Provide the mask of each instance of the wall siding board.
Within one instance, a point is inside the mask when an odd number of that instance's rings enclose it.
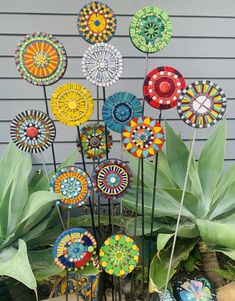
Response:
[[[235,0],[226,0],[222,2],[210,0],[199,0],[195,2],[187,0],[174,1],[170,0],[118,0],[108,0],[104,1],[111,6],[117,15],[118,25],[116,36],[110,42],[119,49],[124,58],[124,72],[122,77],[116,84],[106,89],[106,96],[118,91],[130,91],[142,100],[142,87],[145,74],[146,59],[144,54],[137,50],[132,44],[128,36],[130,19],[136,11],[146,5],[156,5],[166,10],[171,17],[174,29],[173,36],[168,46],[159,53],[149,55],[149,70],[162,65],[174,66],[185,76],[188,83],[202,79],[209,79],[219,84],[224,90],[228,98],[227,116],[228,120],[228,140],[226,148],[225,164],[226,168],[235,160],[235,104],[235,73],[235,55],[234,51],[235,45]],[[89,45],[78,34],[76,24],[77,14],[81,7],[90,1],[82,0],[67,0],[42,0],[38,2],[30,0],[9,0],[0,3],[0,127],[0,153],[2,153],[10,139],[9,129],[11,120],[18,113],[27,109],[36,109],[45,111],[45,106],[42,88],[31,85],[21,79],[15,67],[14,58],[15,47],[21,36],[29,32],[42,31],[55,34],[65,46],[69,60],[68,68],[64,78],[54,85],[46,88],[49,100],[54,90],[61,84],[74,81],[82,84],[90,91],[96,100],[97,92],[96,88],[84,79],[81,68],[81,57]],[[75,128],[67,127],[55,121],[57,132],[55,144],[56,160],[61,163],[75,146],[77,132]],[[169,121],[172,125],[188,143],[193,134],[193,129],[185,125],[179,118],[175,109],[163,112],[163,118]],[[195,152],[197,159],[204,143],[216,127],[210,129],[198,131]],[[120,135],[112,132],[114,141],[110,156],[115,157],[120,155]],[[45,155],[47,167],[52,169],[52,161],[51,150],[46,150]],[[159,113],[147,105],[145,114],[157,118]],[[34,154],[32,158],[36,169],[41,165],[40,156]],[[97,103],[95,100],[95,110],[89,122],[95,122],[97,115]],[[100,118],[101,122],[102,99],[98,103],[100,110]],[[102,92],[100,88],[100,97],[102,98]],[[81,162],[80,154],[77,160]]]

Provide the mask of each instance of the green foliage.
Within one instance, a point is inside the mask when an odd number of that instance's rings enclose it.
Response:
[[[48,191],[49,185],[47,177],[38,171],[30,180],[29,177],[32,172],[32,164],[30,155],[20,151],[12,142],[8,146],[0,161],[0,232],[0,275],[11,277],[21,282],[31,289],[36,290],[37,286],[35,277],[29,261],[29,256],[34,264],[35,261],[34,252],[42,252],[39,248],[44,248],[44,245],[38,245],[36,241],[44,232],[56,214],[51,209],[55,202],[60,196],[54,193]],[[45,277],[52,274],[48,264],[52,264],[52,254],[50,260],[42,256],[37,256],[37,264],[48,268],[47,274],[44,267]],[[62,165],[74,164],[77,153],[77,151],[71,154]],[[27,249],[26,242],[30,246],[30,241],[34,241],[34,250]],[[37,270],[32,263],[35,274],[37,277]],[[44,252],[51,252],[51,248]],[[51,211],[51,217],[47,214]],[[49,175],[53,175],[52,171]]]
[[[229,280],[230,281],[235,281],[235,266],[230,263],[226,265],[225,264],[224,269],[215,269],[215,272],[220,276],[225,279]]]
[[[193,157],[190,166],[189,175],[178,236],[186,238],[190,238],[194,237],[203,240],[211,249],[220,251],[234,259],[235,257],[235,243],[233,231],[235,224],[235,204],[234,200],[235,190],[235,165],[231,166],[229,170],[223,175],[224,154],[226,141],[226,122],[223,120],[205,144],[201,152],[198,163]],[[165,242],[175,230],[175,225],[179,210],[179,205],[182,194],[182,189],[185,177],[189,152],[187,146],[166,122],[166,155],[160,152],[159,157],[159,166],[157,187],[156,192],[154,217],[157,221],[157,225],[168,224],[165,228],[157,226],[153,230],[168,236],[160,236],[162,241],[158,242],[159,250],[163,247]],[[151,218],[152,207],[154,162],[149,161],[145,161],[144,167],[145,175],[149,175],[147,182],[145,179],[145,219]],[[162,268],[156,254],[150,267],[155,270],[152,274],[152,285],[159,285],[159,280],[162,276]],[[123,204],[129,209],[135,211],[136,205],[136,196],[135,187],[124,197]],[[129,165],[135,174],[138,163],[138,159],[132,158]],[[138,207],[138,213],[142,213],[140,203]],[[160,254],[165,254],[163,249]]]

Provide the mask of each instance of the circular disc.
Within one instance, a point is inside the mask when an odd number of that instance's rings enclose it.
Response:
[[[73,83],[68,83],[70,84],[65,84],[58,87],[52,95],[51,101],[51,105],[52,111],[56,118],[62,123],[69,126],[77,126],[88,121],[91,116],[93,112],[94,105],[93,103],[93,99],[90,93],[86,89],[86,88],[79,84]]]
[[[87,202],[92,192],[92,183],[88,174],[81,169],[75,166],[68,166],[57,171],[55,175],[51,178],[51,191],[52,191],[65,197],[57,201],[57,204],[64,207],[71,208],[82,206],[83,204]]]
[[[63,46],[56,38],[49,34],[45,33],[37,32],[38,33],[27,34],[18,44],[15,53],[15,61],[17,69],[22,77],[26,80],[32,84],[41,86],[45,86],[50,85],[56,82],[64,75],[67,65],[67,59],[66,52]]]
[[[93,45],[88,48],[83,56],[82,61],[82,68],[84,75],[88,81],[97,86],[108,87],[115,83],[120,77],[123,71],[123,60],[121,55],[117,48],[109,44],[102,43],[98,43]]]
[[[127,235],[117,234],[118,235],[113,235],[107,239],[101,247],[99,253],[100,263],[105,272],[109,274],[114,276],[121,277],[125,276],[132,272],[137,265],[139,261],[139,249],[137,245],[132,238],[128,237]]]
[[[80,228],[76,228],[65,231],[61,234],[57,239],[54,245],[53,252],[53,256],[56,264],[63,269],[76,270],[82,268],[87,265],[94,259],[93,257],[96,253],[96,248],[97,244],[92,234],[85,230]]]
[[[186,83],[183,77],[180,72],[173,68],[168,66],[164,66],[155,69],[150,72],[146,78],[144,84],[144,88],[143,90],[145,99],[148,103],[150,105],[155,108],[162,110],[169,109],[175,107],[177,104],[178,99],[181,93],[181,90],[186,87]]]
[[[141,158],[146,158],[154,155],[162,148],[164,140],[164,133],[162,128],[160,124],[155,120],[149,117],[142,117],[136,118],[130,121],[123,131],[122,137],[124,145],[127,151],[131,153],[133,156]]]
[[[135,47],[143,52],[148,53],[152,53],[157,52],[164,48],[168,43],[172,35],[172,24],[170,19],[166,12],[160,8],[151,6],[147,6],[137,12],[134,16],[130,25],[130,37]]]
[[[80,12],[78,16],[78,20],[77,24],[80,35],[88,42],[92,44],[103,42],[109,42],[114,35],[116,30],[117,25],[117,21],[115,16],[113,12],[110,7],[106,4],[96,1],[92,1],[83,7]]]
[[[226,97],[224,91],[216,84],[212,82],[208,81],[199,81],[191,84],[183,90],[178,102],[177,109],[180,117],[186,124],[195,128],[206,128],[211,126],[221,120],[226,110],[226,104],[227,106]]]
[[[142,107],[140,102],[138,98],[134,95],[130,93],[126,92],[118,92],[107,98],[103,106],[102,114],[104,122],[106,123],[107,127],[116,132],[122,133],[124,128],[128,122],[134,118],[142,116]]]
[[[53,142],[55,138],[56,133],[56,129],[54,124],[50,117],[44,113],[40,111],[32,110],[27,110],[19,114],[13,119],[11,124],[10,129],[11,138],[18,148],[26,152],[33,153],[38,153],[43,151],[50,147]]]
[[[108,130],[107,133],[107,144],[106,141],[105,127],[104,125],[98,124],[92,123],[94,124],[89,124],[85,126],[81,129],[81,135],[82,150],[84,154],[87,158],[93,159],[98,158],[103,158],[106,154],[106,145],[107,147],[109,152],[113,144],[112,136]],[[79,144],[78,147],[81,152],[81,147]]]
[[[132,174],[130,169],[128,165],[122,161],[117,159],[108,159],[103,161],[98,165],[96,167],[93,172],[92,176],[92,180],[94,189],[97,193],[105,198],[116,199],[120,198],[130,189],[132,181]]]

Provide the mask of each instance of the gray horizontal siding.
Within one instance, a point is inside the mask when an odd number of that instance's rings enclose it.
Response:
[[[235,158],[235,73],[235,1],[231,0],[220,1],[204,0],[195,1],[183,0],[117,0],[104,1],[111,6],[117,15],[118,25],[116,36],[110,42],[119,49],[124,58],[124,72],[122,78],[114,85],[106,89],[107,96],[117,91],[130,91],[142,99],[142,87],[145,74],[146,62],[145,54],[138,51],[132,44],[128,36],[129,24],[133,14],[139,9],[146,5],[156,5],[166,10],[171,17],[174,29],[172,38],[168,46],[159,53],[149,55],[149,70],[162,65],[169,65],[178,69],[185,77],[188,83],[202,79],[209,79],[219,84],[224,90],[228,98],[227,116],[228,120],[228,138],[225,163],[227,167]],[[65,46],[69,59],[68,69],[63,79],[54,85],[47,88],[48,99],[58,85],[68,82],[77,82],[83,84],[92,94],[95,100],[98,97],[96,88],[84,79],[81,68],[81,57],[89,45],[78,35],[76,24],[77,14],[81,7],[90,1],[65,0],[43,0],[39,1],[25,0],[1,0],[0,7],[0,142],[0,154],[10,139],[9,131],[10,121],[18,112],[28,109],[37,109],[45,111],[45,106],[42,88],[32,86],[20,78],[14,64],[14,53],[16,45],[22,35],[35,31],[44,31],[56,35]],[[68,127],[56,122],[57,134],[55,143],[56,159],[60,163],[75,146],[76,134],[76,129]],[[163,118],[169,121],[187,142],[192,135],[192,129],[184,124],[179,118],[175,109],[163,112]],[[203,144],[214,129],[198,130],[195,152],[197,158]],[[120,156],[120,134],[113,133],[114,144],[110,156],[113,157]],[[157,118],[159,114],[147,105],[145,114]],[[51,151],[47,150],[44,155],[48,166],[52,165]],[[33,161],[37,166],[41,164],[40,156],[34,154]],[[97,105],[95,101],[95,110],[90,122],[95,122],[97,118]],[[100,112],[102,108],[102,100],[99,104]],[[100,88],[100,97],[103,92]],[[77,157],[79,163],[81,158]],[[99,117],[102,120],[101,113]]]

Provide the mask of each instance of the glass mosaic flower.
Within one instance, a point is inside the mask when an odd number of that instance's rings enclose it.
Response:
[[[50,117],[49,117],[44,113],[40,111],[32,110],[28,110],[19,114],[13,119],[11,124],[10,129],[11,138],[18,148],[26,152],[33,153],[39,153],[49,148],[54,141],[56,133],[56,129],[54,124]]]
[[[40,86],[45,86],[50,85],[56,82],[64,75],[67,65],[67,59],[66,52],[64,47],[56,38],[49,34],[45,33],[38,32],[29,34],[22,38],[18,44],[15,53],[15,61],[17,69],[22,77],[26,80],[32,84]]]
[[[109,42],[116,32],[117,22],[116,18],[113,12],[110,7],[106,4],[96,1],[92,1],[83,7],[80,12],[78,16],[78,20],[77,24],[80,35],[88,42],[92,44],[104,42]]]
[[[57,239],[54,245],[53,254],[54,260],[57,265],[63,269],[73,270],[77,270],[82,268],[90,263],[95,258],[93,257],[96,253],[96,249],[97,245],[96,241],[90,232],[89,232],[84,229],[78,228],[74,228],[63,232]]]
[[[78,277],[78,281],[77,279],[77,275],[74,273],[70,273],[68,276],[68,291],[69,295],[76,295],[78,288],[79,299],[81,301],[82,300],[87,301],[89,300],[98,301],[98,295],[97,297],[98,291],[98,285],[99,275],[85,275],[79,274]],[[59,284],[57,288],[55,293],[55,297],[62,296],[66,295],[67,285],[67,278],[63,278],[61,282]]]
[[[86,89],[86,88],[79,84],[73,83],[69,83],[60,86],[56,89],[52,95],[51,102],[51,108],[53,113],[58,120],[62,123],[68,126],[77,126],[88,121],[91,116],[93,112],[94,105],[92,96]]]
[[[81,206],[87,202],[92,192],[92,183],[90,178],[86,172],[79,168],[75,166],[68,166],[58,170],[51,180],[51,191],[63,196],[64,198],[57,201],[57,205],[64,206],[62,207],[72,208]]]
[[[135,47],[143,52],[148,53],[154,53],[159,51],[165,47],[168,43],[172,35],[172,25],[171,21],[169,17],[165,11],[157,7],[151,6],[147,6],[137,12],[134,16],[130,25],[130,37]]]
[[[93,45],[88,48],[83,56],[82,61],[82,70],[86,79],[96,86],[108,87],[115,83],[120,77],[123,71],[123,61],[122,56],[116,47],[109,44],[103,43],[98,43]]]
[[[82,145],[84,155],[88,158],[92,159],[99,158],[103,158],[106,154],[106,145],[108,148],[108,152],[109,152],[113,144],[112,136],[108,130],[107,133],[107,144],[106,141],[105,126],[100,124],[98,124],[92,123],[94,124],[89,124],[85,126],[81,129],[81,137],[80,137]],[[81,148],[79,144],[78,147],[81,152]]]
[[[223,90],[216,84],[210,81],[199,81],[191,84],[183,90],[178,102],[177,109],[180,117],[186,124],[195,128],[206,128],[211,126],[215,124],[221,120],[226,110],[227,103],[225,94]]]
[[[132,155],[139,158],[146,158],[155,155],[163,146],[164,138],[164,134],[163,130],[158,122],[152,118],[143,116],[135,119],[131,120],[125,128],[122,135],[123,142],[126,149]]]
[[[106,124],[108,128],[116,132],[122,133],[124,128],[131,119],[142,116],[142,107],[140,102],[138,98],[134,95],[130,93],[126,92],[118,92],[107,98],[103,106],[102,115],[103,115],[103,119]]]
[[[196,279],[189,279],[184,282],[180,281],[177,281],[174,286],[174,293],[177,300],[182,301],[189,301],[193,300],[204,301],[216,301],[216,295],[214,290],[208,280],[204,278],[200,277]]]
[[[104,271],[109,274],[119,277],[122,277],[127,275],[133,271],[137,265],[139,261],[139,249],[137,245],[132,238],[126,235],[119,234],[113,235],[107,239],[101,247],[99,253],[100,263]]]
[[[162,110],[169,109],[175,107],[176,105],[182,90],[186,87],[186,83],[183,77],[180,72],[173,68],[168,66],[162,66],[164,67],[159,67],[151,71],[146,78],[144,84],[144,88],[143,90],[145,99],[148,104],[155,108]]]
[[[130,169],[128,165],[122,161],[117,159],[107,159],[98,164],[94,170],[92,176],[92,180],[94,189],[99,195],[109,199],[116,199],[120,198],[130,189],[132,182],[133,177]]]

